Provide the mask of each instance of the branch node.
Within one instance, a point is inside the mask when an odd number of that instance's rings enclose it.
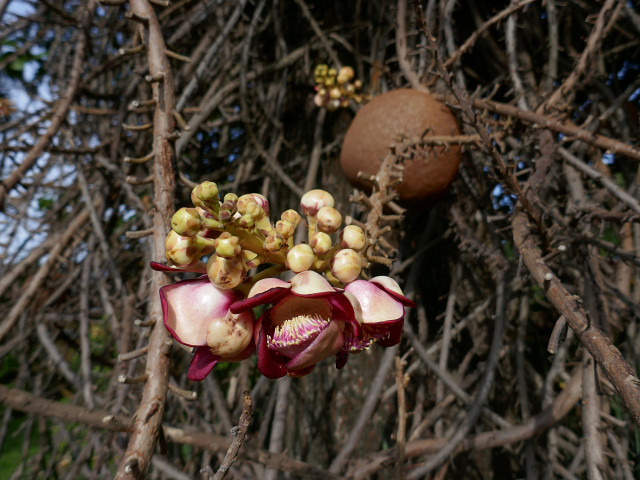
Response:
[[[134,325],[136,326],[143,327],[149,327],[155,325],[155,321],[150,319],[148,320],[137,319],[134,321]]]
[[[125,374],[121,374],[118,378],[119,383],[126,384],[136,384],[143,383],[148,379],[148,375],[146,374],[141,375],[136,377],[130,377]]]
[[[122,127],[123,129],[133,131],[141,131],[149,129],[153,127],[153,123],[146,123],[148,124],[139,125],[135,125],[123,124]]]
[[[186,63],[190,63],[191,61],[189,57],[187,56],[182,55],[176,52],[174,52],[168,49],[165,49],[165,53],[167,56]]]
[[[122,363],[123,362],[138,358],[144,355],[148,352],[148,346],[144,346],[144,347],[128,352],[121,354],[118,355],[118,361]]]
[[[123,162],[128,163],[139,164],[144,163],[150,160],[154,157],[154,153],[152,150],[152,152],[142,157],[124,157]]]
[[[158,73],[154,75],[149,74],[145,76],[145,81],[149,83],[156,83],[160,82],[164,80],[164,74],[162,73]]]
[[[135,55],[144,51],[145,47],[143,44],[141,44],[134,47],[128,49],[122,48],[118,49],[118,54],[121,56],[128,56]]]
[[[198,396],[197,392],[180,388],[174,383],[169,383],[168,385],[169,391],[188,400],[197,400]]]
[[[130,11],[128,11],[124,16],[130,20],[138,22],[144,25],[148,25],[149,19],[145,17],[143,17],[134,12]]]

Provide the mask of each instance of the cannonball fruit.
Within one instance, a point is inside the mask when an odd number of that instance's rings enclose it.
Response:
[[[383,158],[390,153],[389,146],[398,142],[399,136],[403,134],[409,137],[418,137],[426,131],[425,138],[432,135],[459,135],[459,129],[454,117],[447,107],[428,94],[409,89],[397,89],[374,98],[358,111],[346,133],[340,156],[341,167],[347,179],[355,186],[366,191],[371,190],[371,183],[357,177],[359,171],[372,175],[376,174]],[[413,158],[404,160],[403,182],[396,187],[402,205],[409,208],[417,209],[430,206],[444,195],[456,175],[461,155],[460,145],[451,144],[447,146],[431,146],[417,151]]]

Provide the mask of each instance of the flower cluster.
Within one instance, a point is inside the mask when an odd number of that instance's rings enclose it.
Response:
[[[314,88],[317,93],[314,98],[314,102],[318,107],[325,108],[329,111],[334,111],[340,108],[348,108],[351,98],[357,103],[363,102],[363,97],[359,92],[362,87],[362,82],[359,80],[354,80],[354,71],[352,67],[348,66],[342,67],[338,70],[334,68],[330,68],[325,64],[320,64],[315,67],[314,75],[316,84]]]
[[[219,361],[232,362],[249,358],[257,349],[258,369],[269,378],[306,375],[323,359],[335,356],[337,369],[343,367],[350,353],[360,352],[376,342],[385,347],[399,343],[404,317],[404,307],[414,304],[403,295],[397,283],[389,277],[377,277],[367,281],[358,279],[364,264],[361,254],[366,246],[365,234],[358,226],[348,225],[341,230],[342,216],[334,207],[334,198],[324,190],[311,190],[302,197],[300,208],[306,220],[308,233],[307,242],[294,244],[294,233],[303,220],[296,210],[286,210],[274,224],[269,218],[269,202],[260,194],[237,195],[229,193],[220,201],[216,183],[204,182],[194,188],[191,199],[195,207],[178,209],[171,220],[172,230],[166,239],[166,257],[171,265],[151,264],[155,270],[200,272],[205,275],[161,288],[160,292],[165,326],[177,342],[196,349],[187,376],[192,380],[202,380]],[[296,274],[288,281],[280,280],[277,275],[287,270]],[[250,270],[264,264],[272,265],[250,277]],[[253,310],[258,306],[269,306],[256,320]]]

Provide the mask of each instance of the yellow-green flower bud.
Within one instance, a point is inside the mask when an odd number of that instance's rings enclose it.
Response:
[[[268,235],[264,242],[264,248],[269,252],[275,252],[281,250],[285,244],[285,241],[282,235],[277,233],[274,235]]]
[[[276,221],[276,232],[284,238],[287,239],[292,237],[295,231],[295,228],[290,222],[282,220]]]
[[[312,266],[315,259],[315,256],[311,247],[306,244],[299,244],[290,249],[287,255],[286,266],[295,273],[299,273],[307,270]]]
[[[300,205],[302,211],[305,216],[315,216],[321,208],[326,206],[333,207],[335,203],[334,199],[330,193],[320,189],[315,189],[307,192],[302,196]]]
[[[243,216],[247,211],[247,207],[252,204],[256,204],[264,210],[264,214],[268,216],[269,214],[269,202],[263,195],[255,193],[245,194],[238,198],[237,203],[237,209]]]
[[[198,262],[201,256],[211,253],[214,248],[212,242],[197,236],[188,237],[179,235],[172,229],[167,236],[165,243],[165,257],[173,264],[179,266],[187,266]]]
[[[353,83],[355,88],[358,90],[362,88],[362,81],[360,80],[355,80]]]
[[[171,220],[171,225],[174,231],[180,235],[185,236],[193,236],[197,234],[202,227],[202,220],[199,215],[197,208],[188,208],[184,207],[175,212]]]
[[[330,99],[340,99],[340,98],[342,95],[342,93],[340,89],[336,87],[335,87],[331,89],[329,93]]]
[[[217,216],[220,204],[218,198],[218,188],[216,183],[207,181],[198,185],[192,190],[191,199],[194,205],[202,208]]]
[[[223,232],[214,242],[216,250],[216,254],[221,257],[228,258],[232,258],[238,255],[242,250],[239,244],[239,237],[233,236],[228,232]]]
[[[327,102],[326,107],[326,109],[330,112],[336,111],[340,107],[341,103],[339,99],[331,99]]]
[[[330,67],[327,72],[327,76],[335,77],[337,75],[338,71],[334,67]]]
[[[321,83],[326,76],[328,71],[328,65],[324,64],[319,64],[315,66],[314,75],[316,83]]]
[[[337,81],[340,85],[349,81],[353,78],[355,74],[353,68],[350,66],[344,66],[342,67],[341,67],[337,75]]]
[[[348,84],[343,85],[342,89],[345,94],[345,95],[349,96],[355,93],[355,89],[356,91],[354,84],[350,83],[346,83]]]
[[[244,215],[237,220],[237,226],[241,228],[248,229],[252,228],[255,224],[255,220],[252,216],[247,214],[248,215]]]
[[[241,260],[236,258],[230,259],[213,254],[209,259],[207,263],[207,274],[209,279],[216,287],[226,289],[234,288],[240,284],[244,279],[245,271]]]
[[[341,225],[342,217],[340,213],[334,208],[329,206],[325,206],[318,211],[316,217],[317,226],[319,230],[328,233],[333,233],[337,231]]]
[[[294,229],[297,228],[297,227],[301,220],[301,217],[298,212],[292,209],[288,209],[290,210],[287,210],[281,214],[281,219],[290,223],[293,225]]]
[[[331,261],[331,272],[333,276],[343,283],[348,283],[356,279],[360,275],[362,267],[362,263],[360,255],[355,251],[351,249],[344,249],[337,252]]]
[[[244,214],[249,215],[257,221],[265,216],[265,212],[261,206],[255,203],[251,203],[246,206],[246,210]]]
[[[316,232],[311,238],[309,244],[316,255],[320,255],[325,254],[330,251],[332,246],[332,242],[331,237],[327,234],[323,232]]]
[[[363,230],[359,227],[355,225],[349,225],[344,228],[340,234],[340,244],[342,248],[348,248],[359,252],[365,248],[366,244],[366,238]]]

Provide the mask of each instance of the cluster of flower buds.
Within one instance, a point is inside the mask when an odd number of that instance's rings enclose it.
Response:
[[[217,185],[212,182],[204,182],[193,189],[191,197],[194,207],[179,209],[171,219],[172,230],[166,238],[166,259],[181,270],[206,272],[211,282],[218,288],[236,288],[242,283],[251,269],[263,263],[268,263],[285,267],[296,273],[311,270],[324,274],[333,284],[346,284],[359,277],[363,264],[361,253],[366,245],[364,233],[361,228],[353,225],[347,226],[339,233],[343,217],[334,207],[334,198],[325,190],[311,190],[302,197],[301,210],[308,223],[308,241],[294,245],[294,235],[302,217],[293,209],[283,212],[280,219],[273,223],[269,216],[269,204],[266,198],[259,194],[249,194],[239,197],[232,193],[226,194],[220,202]],[[206,266],[201,259],[205,256],[209,256]]]
[[[364,264],[365,234],[359,226],[349,225],[341,229],[342,216],[335,207],[334,198],[325,190],[312,190],[304,194],[300,202],[301,215],[294,210],[286,210],[274,224],[269,218],[269,202],[260,194],[236,195],[230,192],[220,200],[217,184],[205,181],[193,189],[191,197],[194,207],[180,209],[171,217],[172,230],[167,237],[165,255],[174,267],[152,263],[153,269],[200,272],[206,275],[162,287],[160,292],[165,326],[177,342],[196,349],[187,376],[193,380],[202,380],[219,361],[232,362],[244,360],[257,351],[258,369],[270,379],[287,375],[296,377],[310,373],[319,361],[335,356],[337,368],[342,368],[350,354],[361,352],[375,342],[386,347],[399,343],[404,319],[404,308],[414,304],[403,295],[397,283],[389,277],[377,277],[370,280],[358,280]],[[303,223],[302,215],[306,218],[308,232],[307,241],[295,244],[295,230]],[[248,271],[262,264],[274,265],[247,279]],[[277,274],[289,269],[295,274],[288,282],[277,278]],[[270,306],[256,319],[254,307]]]
[[[317,93],[314,98],[314,102],[318,107],[325,108],[329,111],[334,111],[340,108],[348,108],[351,98],[357,103],[363,102],[363,97],[359,92],[362,87],[362,82],[356,78],[354,81],[354,71],[352,67],[348,66],[341,67],[338,71],[336,68],[330,68],[325,64],[320,64],[315,67],[314,75],[316,84],[314,88]]]

